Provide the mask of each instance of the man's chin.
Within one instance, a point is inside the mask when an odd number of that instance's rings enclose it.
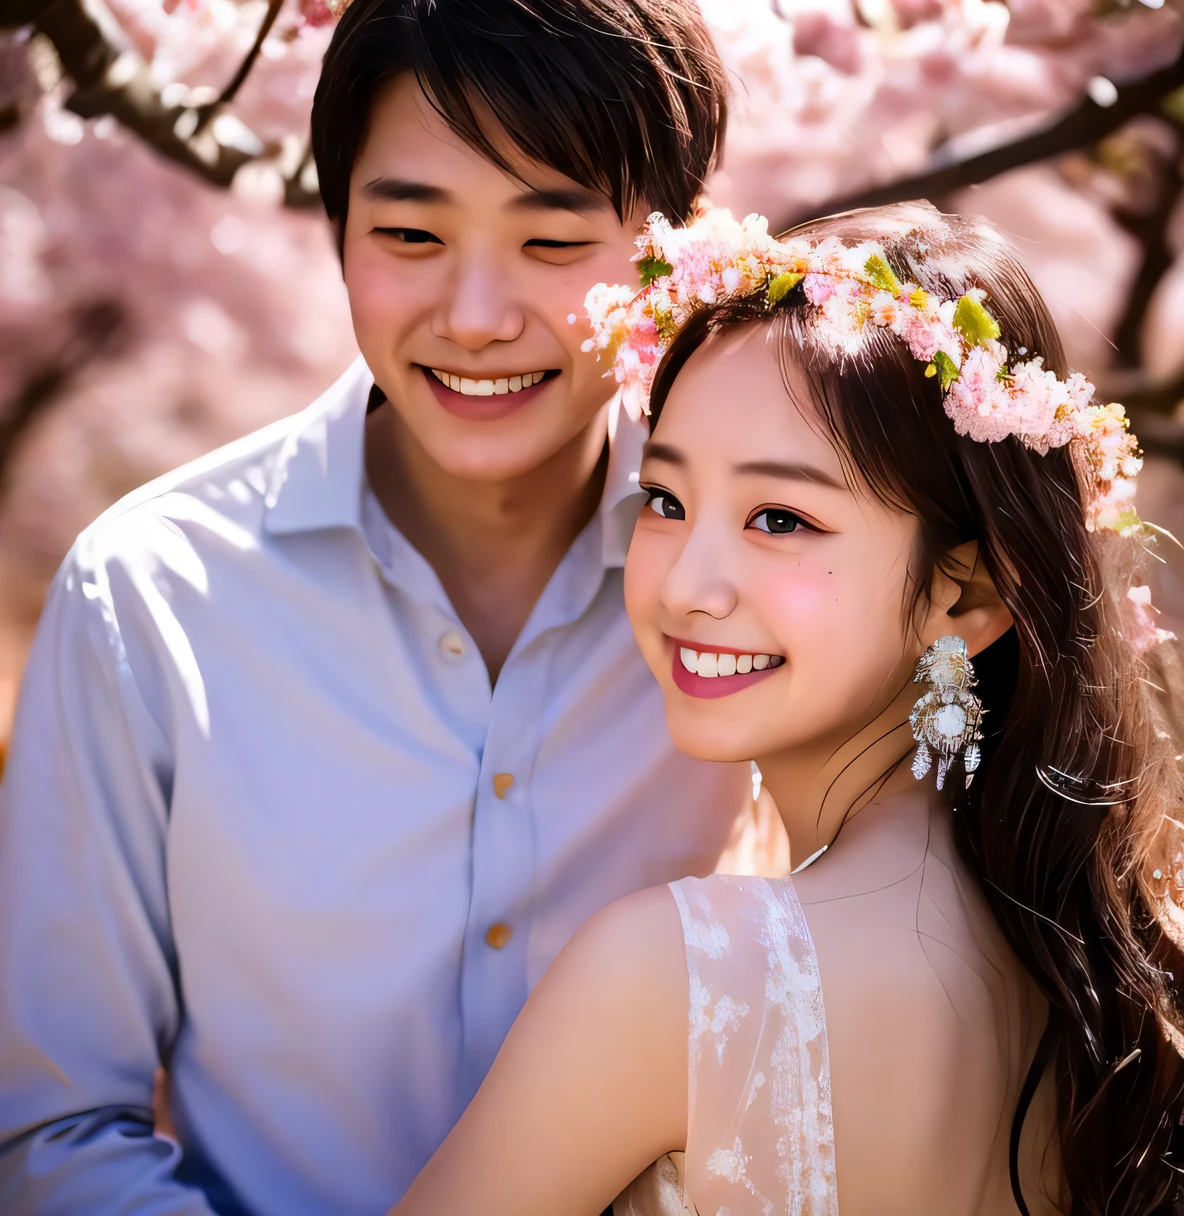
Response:
[[[416,429],[416,438],[431,462],[450,478],[477,483],[504,483],[525,477],[545,464],[564,447],[563,437],[538,434],[539,427],[512,427],[475,423],[465,423],[444,428]]]

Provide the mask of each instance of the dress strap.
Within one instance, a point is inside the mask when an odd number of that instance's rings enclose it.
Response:
[[[702,1216],[764,1212],[774,1216],[838,1216],[829,1061],[820,971],[807,923],[791,881],[717,875],[670,884],[682,918],[690,983],[689,1069],[689,1116],[686,1167],[686,1200]]]

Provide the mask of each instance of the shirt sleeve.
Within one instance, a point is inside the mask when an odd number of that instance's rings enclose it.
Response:
[[[150,650],[147,641],[131,637],[135,625],[145,634],[151,613],[134,604],[133,579],[89,558],[85,533],[55,580],[28,663],[0,797],[0,1210],[8,1216],[213,1216],[203,1195],[173,1177],[181,1155],[176,1143],[154,1134],[152,1100],[154,1072],[178,1031],[179,1003],[166,888],[165,853],[170,763],[165,735],[144,701],[134,668]],[[110,584],[121,579],[129,587],[127,621],[118,619]]]

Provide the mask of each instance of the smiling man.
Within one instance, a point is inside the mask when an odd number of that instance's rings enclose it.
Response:
[[[612,408],[612,385],[583,343],[583,296],[595,281],[625,281],[636,230],[650,208],[685,217],[711,164],[723,114],[723,76],[693,0],[354,0],[335,34],[316,99],[312,131],[323,196],[336,232],[362,359],[314,406],[134,493],[85,531],[59,573],[32,653],[0,802],[0,1208],[6,1215],[349,1216],[385,1211],[403,1192],[465,1108],[533,984],[586,916],[614,898],[654,883],[711,870],[748,798],[745,769],[690,761],[672,750],[659,692],[637,651],[623,611],[621,565],[637,506],[635,475],[642,435]],[[153,1075],[167,1064],[176,1142],[153,1131]]]

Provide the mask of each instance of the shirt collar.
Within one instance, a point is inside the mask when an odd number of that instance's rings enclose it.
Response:
[[[610,454],[605,484],[598,513],[602,527],[602,557],[605,568],[623,566],[640,505],[638,478],[643,446],[648,436],[648,427],[644,420],[631,418],[622,406],[622,394],[618,393],[610,407],[609,420]]]
[[[367,401],[374,380],[361,355],[323,395],[294,419],[294,424],[278,454],[266,497],[265,526],[270,533],[279,535],[335,527],[350,527],[360,530],[364,429]]]
[[[267,490],[265,525],[269,533],[279,535],[335,527],[350,527],[361,531],[361,507],[364,473],[363,452],[366,409],[374,378],[360,355],[342,377],[294,420],[294,424],[280,450]],[[609,423],[610,456],[599,512],[602,564],[607,568],[622,566],[638,511],[638,469],[647,431],[644,423],[632,420],[621,406],[620,393],[610,406]]]

